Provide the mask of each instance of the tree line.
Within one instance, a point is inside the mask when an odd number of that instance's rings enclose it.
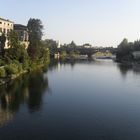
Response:
[[[133,52],[138,51],[140,51],[140,40],[137,40],[133,42],[128,42],[128,40],[127,39],[123,39],[123,41],[118,45],[117,50],[116,57],[118,61],[134,61],[134,59]]]

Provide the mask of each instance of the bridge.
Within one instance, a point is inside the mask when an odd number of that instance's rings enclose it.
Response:
[[[83,48],[79,47],[75,48],[69,48],[71,47],[67,48],[63,49],[65,48],[58,48],[55,50],[50,50],[50,55],[53,56],[54,56],[54,55],[59,53],[60,55],[63,51],[67,51],[65,52],[69,53],[73,51],[76,52],[76,51],[81,55],[87,55],[90,59],[92,56],[93,55],[98,52],[104,53],[108,51],[112,53],[113,54],[115,54],[115,49],[114,48],[109,50],[110,49],[104,48]]]
[[[76,51],[81,55],[88,55],[88,57],[90,57],[94,54],[100,50],[93,48],[67,48],[65,51],[69,53],[69,52],[73,51],[76,52]],[[64,49],[60,48],[59,47],[58,52],[61,54],[62,51],[64,51]]]

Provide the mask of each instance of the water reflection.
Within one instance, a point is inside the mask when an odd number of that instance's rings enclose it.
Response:
[[[98,59],[100,60],[52,60],[49,66],[49,70],[51,71],[56,70],[58,70],[62,67],[60,66],[67,66],[67,65],[71,66],[71,70],[72,69],[78,64],[86,64],[90,65],[88,64],[99,66],[112,66],[117,67],[117,68],[120,72],[122,76],[122,77],[126,77],[126,76],[128,72],[133,72],[134,74],[138,74],[139,76],[140,72],[140,64],[124,64],[113,62],[113,60],[102,60]]]
[[[117,67],[120,71],[123,77],[127,77],[126,76],[128,72],[133,72],[134,74],[138,74],[139,76],[140,72],[140,65],[132,64],[127,65],[129,64],[117,64]]]
[[[13,119],[13,113],[12,113],[7,110],[3,110],[1,107],[0,110],[0,127],[4,126],[6,124],[11,120]]]
[[[0,100],[0,138],[3,140],[15,139],[30,140],[46,139],[57,140],[55,139],[68,140],[98,139],[107,140],[105,139],[118,140],[129,140],[133,139],[136,140],[140,138],[139,129],[140,131],[140,112],[139,108],[140,104],[140,96],[139,92],[140,88],[140,76],[136,76],[132,73],[140,74],[139,67],[133,66],[123,65],[115,63],[110,60],[98,60],[96,61],[77,61],[73,62],[69,61],[65,62],[61,61],[60,62],[56,61],[50,64],[49,70],[45,69],[43,70],[45,73],[39,71],[31,74],[23,76],[11,83],[6,87],[1,87]],[[53,96],[48,97],[45,93],[50,93],[50,86],[53,92]],[[121,78],[127,75],[125,81]],[[5,124],[9,125],[4,126]]]
[[[45,78],[42,71],[36,71],[29,75],[25,75],[12,82],[6,86],[4,86],[0,87],[0,126],[2,126],[12,119],[15,113],[19,111],[21,106],[21,105],[26,104],[30,113],[32,113],[41,109],[42,103],[42,97],[45,91],[49,92],[48,89],[48,80],[46,76]]]
[[[76,65],[77,64],[95,64],[96,63],[101,64],[101,61],[95,61],[90,59],[82,60],[77,60],[73,59],[69,60],[62,60],[52,59],[49,65],[49,70],[53,71],[54,70],[56,69],[59,70],[61,66],[65,66],[70,65],[72,70]]]

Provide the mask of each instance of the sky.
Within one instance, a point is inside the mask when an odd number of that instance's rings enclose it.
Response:
[[[106,47],[111,46],[115,47],[126,37],[130,42],[135,40],[140,39],[140,0],[0,0],[1,5],[0,12],[0,17],[8,19],[20,24],[27,24],[29,18],[40,18],[44,26],[44,31],[43,29],[44,34],[43,39],[51,39],[58,40],[62,43],[69,43],[73,40],[78,45],[86,43],[90,43],[94,46],[102,46]]]

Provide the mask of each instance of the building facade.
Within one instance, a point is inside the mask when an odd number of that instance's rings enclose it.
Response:
[[[6,49],[10,47],[8,41],[8,36],[7,36],[10,31],[13,30],[14,26],[14,22],[12,22],[12,21],[0,18],[0,36],[4,33],[6,38],[5,47]]]
[[[26,26],[19,24],[14,24],[14,30],[17,32],[20,43],[25,46],[26,50],[28,48],[29,44],[29,37],[28,30],[27,26]]]

